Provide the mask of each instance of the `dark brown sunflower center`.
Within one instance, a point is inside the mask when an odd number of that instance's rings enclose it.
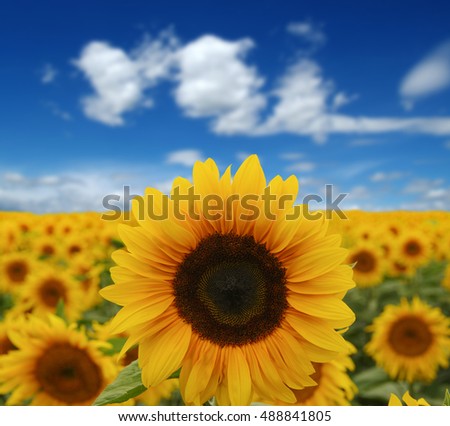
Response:
[[[74,244],[69,246],[68,251],[69,255],[77,254],[77,253],[81,252],[82,249],[81,248],[79,245]]]
[[[314,368],[315,368],[315,372],[310,376],[317,384],[316,386],[309,386],[304,388],[300,390],[293,390],[295,395],[297,399],[297,405],[305,402],[312,397],[318,388],[320,384],[320,380],[322,375],[322,364],[318,363],[312,363]]]
[[[376,260],[372,253],[367,250],[362,250],[352,255],[352,263],[356,262],[354,269],[359,272],[366,273],[372,272],[376,266]]]
[[[36,377],[42,389],[53,398],[68,404],[79,404],[88,402],[97,396],[101,390],[103,384],[101,371],[99,367],[86,352],[81,349],[68,345],[61,344],[52,346],[38,359],[36,367]]]
[[[18,260],[19,261],[14,261],[9,264],[6,269],[6,272],[10,280],[14,283],[22,283],[25,279],[28,273],[28,266],[25,262]]]
[[[414,316],[407,316],[398,320],[392,325],[388,339],[391,346],[394,351],[402,355],[411,357],[418,356],[426,352],[433,342],[433,337],[427,324],[426,324],[420,319]]]
[[[49,278],[42,283],[39,290],[40,299],[45,305],[51,308],[55,308],[61,298],[65,303],[66,299],[66,290],[63,284],[57,279]]]
[[[285,270],[279,260],[267,250],[265,246],[256,242],[252,236],[240,236],[231,234],[214,234],[204,238],[179,266],[173,283],[175,295],[175,302],[180,315],[201,337],[221,346],[232,345],[241,345],[259,340],[269,335],[279,326],[287,306],[285,280]]]
[[[41,250],[42,254],[47,255],[53,255],[55,253],[55,249],[52,245],[46,244],[44,245],[43,245]]]
[[[413,240],[409,241],[405,244],[404,249],[406,254],[412,256],[416,256],[420,254],[421,252],[421,245],[417,242]]]
[[[0,338],[0,355],[6,354],[10,351],[16,349],[15,345],[13,344],[7,336],[3,336],[5,337]]]
[[[407,270],[405,269],[407,269],[405,265],[397,261],[395,262],[394,263],[394,268],[399,272],[403,272]]]

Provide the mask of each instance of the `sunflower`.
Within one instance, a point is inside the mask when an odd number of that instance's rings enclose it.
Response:
[[[65,259],[72,261],[74,259],[88,252],[89,247],[89,243],[87,240],[85,235],[77,233],[76,235],[69,235],[68,237],[64,238],[62,243],[61,250]]]
[[[29,399],[31,405],[91,405],[106,385],[112,381],[117,374],[117,370],[111,358],[103,355],[101,349],[105,347],[105,343],[88,339],[83,331],[77,329],[75,324],[68,325],[59,317],[49,314],[47,318],[29,317],[25,327],[9,333],[10,339],[18,349],[10,352],[0,358],[0,393],[9,394],[7,405],[19,405]]]
[[[14,253],[5,254],[0,257],[0,290],[16,294],[20,291],[29,278],[32,272],[34,272],[37,268],[36,260],[34,258],[31,254],[24,252],[12,252]]]
[[[11,220],[2,220],[0,223],[0,253],[7,253],[16,250],[21,240],[21,230],[19,226],[15,221]]]
[[[398,258],[405,264],[410,265],[416,268],[425,264],[431,259],[431,243],[429,238],[422,232],[418,230],[411,230],[404,233],[399,239],[397,247],[398,247]]]
[[[173,394],[179,387],[179,379],[169,379],[162,382],[158,385],[154,387],[149,388],[136,398],[136,402],[149,406],[165,405],[166,400],[170,400]]]
[[[417,268],[413,265],[411,263],[407,263],[403,260],[397,257],[399,256],[393,256],[389,261],[387,265],[387,274],[391,277],[405,277],[410,278],[414,276],[417,272]]]
[[[64,305],[64,314],[69,321],[73,321],[78,320],[82,312],[85,308],[86,301],[79,283],[70,275],[69,271],[57,267],[44,264],[37,273],[33,274],[26,286],[25,285],[17,301],[17,306],[24,312],[32,312],[37,315],[45,315],[49,313],[55,313],[58,304],[61,300]]]
[[[293,390],[297,402],[291,405],[314,406],[332,406],[336,405],[343,406],[349,406],[357,391],[357,387],[348,375],[348,371],[354,370],[355,366],[350,356],[350,354],[355,352],[356,348],[349,343],[349,354],[343,354],[331,361],[326,363],[313,363],[316,372],[310,377],[318,384],[299,390]],[[283,402],[278,400],[277,404],[282,405],[287,405]]]
[[[84,305],[88,308],[93,307],[102,301],[102,300],[98,293],[100,286],[100,273],[104,270],[104,266],[100,264],[93,264],[91,257],[85,254],[81,254],[72,260],[71,261],[68,270],[74,278],[78,281],[78,285],[83,293]]]
[[[251,156],[241,166],[232,180],[229,166],[221,178],[215,161],[197,162],[193,169],[193,184],[184,178],[175,179],[170,197],[150,187],[143,196],[132,200],[132,211],[138,226],[119,224],[119,234],[127,249],[114,252],[113,259],[117,265],[110,270],[115,284],[101,289],[101,296],[123,307],[113,319],[114,333],[127,332],[130,336],[122,352],[139,342],[139,365],[142,370],[142,381],[146,387],[156,386],[181,367],[180,390],[185,404],[201,404],[215,396],[220,405],[247,405],[258,395],[265,399],[278,399],[288,403],[296,402],[293,390],[316,384],[310,376],[315,372],[312,362],[328,362],[347,349],[346,342],[337,330],[351,326],[355,315],[342,300],[347,290],[354,287],[351,267],[343,264],[348,252],[340,246],[339,235],[328,235],[325,220],[307,220],[300,206],[294,206],[298,188],[297,179],[293,176],[285,180],[278,176],[267,184],[257,156]]]
[[[353,277],[358,287],[370,287],[378,285],[382,282],[385,270],[384,254],[381,248],[375,244],[366,242],[364,243],[360,243],[350,249],[348,257],[348,261],[350,264],[354,264],[353,269],[354,274]]]
[[[8,336],[8,331],[12,329],[16,324],[16,320],[7,316],[0,323],[0,356],[6,354],[10,351],[16,348]]]
[[[384,310],[367,329],[374,333],[366,347],[367,353],[372,356],[378,365],[383,368],[392,378],[412,382],[418,380],[428,382],[434,379],[440,366],[447,367],[450,350],[450,319],[444,316],[439,308],[432,308],[415,296],[411,303],[403,298],[399,306],[391,305],[386,306]]]
[[[54,259],[58,259],[61,253],[61,244],[58,239],[52,236],[44,235],[40,235],[34,237],[31,242],[30,248],[35,254],[39,258]]]
[[[403,402],[408,406],[430,406],[430,404],[423,398],[418,399],[418,400],[414,398],[410,395],[409,391],[406,391],[402,397]],[[391,394],[388,404],[390,406],[403,406],[402,402],[399,397],[392,393]]]

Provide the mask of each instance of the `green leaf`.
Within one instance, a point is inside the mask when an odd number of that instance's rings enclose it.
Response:
[[[57,303],[55,312],[56,316],[57,316],[62,319],[67,323],[68,322],[66,317],[65,315],[65,311],[64,300],[61,298],[60,298]]]
[[[124,345],[127,339],[128,338],[122,337],[114,337],[110,339],[109,338],[108,342],[111,346],[110,348],[106,348],[101,351],[107,356],[111,356],[120,352],[120,351]]]
[[[142,384],[141,375],[141,371],[138,365],[138,361],[135,360],[123,369],[120,372],[114,382],[113,382],[107,386],[94,402],[93,405],[100,406],[111,404],[122,403],[143,393],[147,388]],[[171,375],[168,379],[177,378],[179,377],[180,369]]]
[[[142,384],[141,377],[141,371],[136,360],[121,370],[114,382],[113,382],[107,386],[94,402],[93,405],[100,406],[124,402],[139,395],[145,391],[146,387]]]
[[[445,394],[444,400],[443,402],[443,406],[450,406],[450,393],[448,389],[446,389]]]
[[[378,367],[372,367],[358,373],[353,376],[353,380],[357,386],[361,390],[366,390],[387,382],[389,381],[389,377],[387,375],[383,370]]]

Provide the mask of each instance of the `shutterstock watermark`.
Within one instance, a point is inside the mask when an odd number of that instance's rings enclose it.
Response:
[[[142,196],[130,194],[130,186],[124,186],[122,195],[114,194],[109,194],[103,197],[102,204],[106,211],[102,215],[102,220],[111,221],[120,219],[126,221],[131,220],[131,205],[133,200],[137,207],[132,214],[139,220],[166,220],[172,217],[179,220],[206,220],[211,221],[222,220],[231,221],[235,220],[252,221],[262,216],[269,220],[275,220],[283,213],[286,220],[297,220],[300,216],[310,220],[331,219],[335,214],[341,219],[348,219],[339,206],[348,194],[340,193],[334,198],[332,185],[328,183],[325,187],[324,197],[317,194],[308,194],[294,206],[294,196],[287,194],[280,195],[272,193],[270,187],[265,188],[263,194],[248,194],[241,196],[236,193],[224,198],[216,194],[201,195],[196,193],[194,186],[188,188],[187,193],[181,193],[179,187],[174,188],[173,193],[169,195],[158,196],[157,202],[153,193]],[[323,208],[319,209],[310,208],[315,205],[323,204]]]

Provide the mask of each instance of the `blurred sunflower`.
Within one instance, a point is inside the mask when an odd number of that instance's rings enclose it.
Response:
[[[397,256],[393,256],[390,260],[387,265],[387,275],[391,277],[413,277],[417,271],[416,267],[410,263],[406,263],[401,259]]]
[[[359,243],[350,249],[347,260],[350,264],[354,264],[353,269],[354,274],[353,277],[358,287],[369,287],[378,285],[382,282],[385,270],[384,254],[381,248],[375,244],[367,243]]]
[[[60,318],[50,314],[46,319],[30,316],[26,325],[19,330],[9,332],[10,339],[17,348],[0,357],[0,393],[9,394],[6,405],[19,405],[30,399],[30,405],[91,405],[96,398],[105,387],[109,383],[116,377],[117,370],[111,358],[103,355],[101,351],[106,343],[88,339],[82,330],[77,330],[75,324],[68,325]]]
[[[56,219],[55,215],[51,214],[49,214],[41,217],[41,219],[37,227],[37,229],[40,235],[45,236],[53,236],[55,233],[56,227],[55,222],[56,224]]]
[[[154,189],[147,189],[145,196],[133,200],[132,207],[138,226],[119,225],[119,233],[128,250],[118,250],[112,256],[117,265],[110,270],[115,284],[101,290],[101,296],[123,307],[113,319],[114,333],[127,332],[130,336],[122,352],[139,342],[139,364],[142,370],[142,380],[146,387],[156,386],[181,367],[180,390],[185,404],[202,404],[214,395],[220,405],[245,405],[250,403],[256,394],[266,399],[278,398],[287,403],[297,401],[292,390],[316,384],[310,377],[315,371],[312,362],[328,362],[347,349],[346,342],[336,329],[348,327],[354,320],[354,314],[342,300],[347,290],[354,286],[351,267],[342,264],[348,252],[340,246],[340,236],[328,235],[325,220],[306,220],[299,205],[294,207],[299,184],[293,175],[285,181],[278,175],[267,186],[278,202],[264,203],[266,180],[257,156],[251,156],[241,166],[232,180],[229,167],[221,178],[215,161],[197,162],[193,170],[193,183],[179,177],[173,182],[172,195],[182,195],[185,199],[179,202]],[[204,205],[207,199],[221,206],[219,217]],[[230,199],[242,199],[254,201],[251,209],[240,202],[229,203]],[[148,217],[163,215],[167,207],[168,220],[152,220]],[[198,198],[191,203],[193,192]]]
[[[32,239],[30,244],[30,248],[35,254],[39,258],[49,258],[56,259],[60,257],[61,251],[61,244],[58,239],[54,237],[46,235],[39,235]]]
[[[410,304],[406,299],[402,299],[399,306],[391,305],[386,306],[382,314],[375,319],[372,325],[368,327],[368,331],[373,332],[371,339],[365,348],[367,352],[392,378],[412,382],[418,380],[428,382],[434,379],[439,367],[447,367],[450,353],[450,319],[444,316],[439,308],[432,308],[415,296]]]
[[[300,390],[293,390],[297,402],[291,405],[312,406],[348,406],[353,399],[357,391],[357,387],[348,375],[348,371],[354,370],[355,366],[349,354],[341,354],[335,359],[326,363],[313,363],[316,372],[310,377],[317,383],[315,386],[310,386]],[[349,344],[350,352],[354,353],[356,348]],[[276,401],[275,404],[282,405],[287,405],[281,401]],[[274,401],[267,401],[268,405]]]
[[[21,240],[21,230],[19,226],[15,221],[11,220],[2,220],[0,223],[0,253],[6,253],[11,252],[16,250]]]
[[[69,265],[68,270],[73,277],[78,281],[78,285],[83,293],[84,304],[87,309],[95,306],[103,300],[99,295],[100,283],[100,273],[104,270],[104,266],[100,264],[93,264],[93,261],[88,254],[84,253],[74,258]]]
[[[429,238],[422,232],[418,230],[409,230],[404,232],[402,236],[399,238],[397,246],[398,250],[397,258],[403,263],[415,267],[422,266],[431,259],[431,246]]]
[[[70,235],[62,240],[61,249],[65,259],[72,261],[75,258],[84,254],[88,251],[89,247],[88,242],[86,236],[82,234],[78,233],[75,235]]]
[[[0,290],[15,294],[19,292],[29,278],[31,273],[37,270],[38,266],[32,253],[24,252],[15,252],[11,253],[5,254],[0,257]]]
[[[46,315],[50,313],[55,313],[59,302],[62,301],[64,305],[64,315],[70,321],[77,321],[85,307],[86,301],[79,284],[70,274],[68,270],[44,264],[40,267],[39,271],[33,274],[30,278],[28,283],[24,287],[17,301],[17,308],[25,312],[32,312],[37,315]]]
[[[0,355],[6,354],[11,350],[16,349],[15,345],[11,341],[8,336],[8,330],[11,330],[16,323],[15,319],[6,316],[0,323]]]
[[[430,404],[423,398],[418,399],[418,400],[413,398],[407,390],[402,397],[403,402],[408,406],[430,406]],[[390,406],[403,406],[402,402],[396,395],[391,393],[391,395],[388,404]]]
[[[149,406],[155,406],[160,405],[171,398],[172,394],[179,388],[179,379],[169,379],[162,382],[158,385],[154,387],[149,388],[136,398],[136,402]]]

